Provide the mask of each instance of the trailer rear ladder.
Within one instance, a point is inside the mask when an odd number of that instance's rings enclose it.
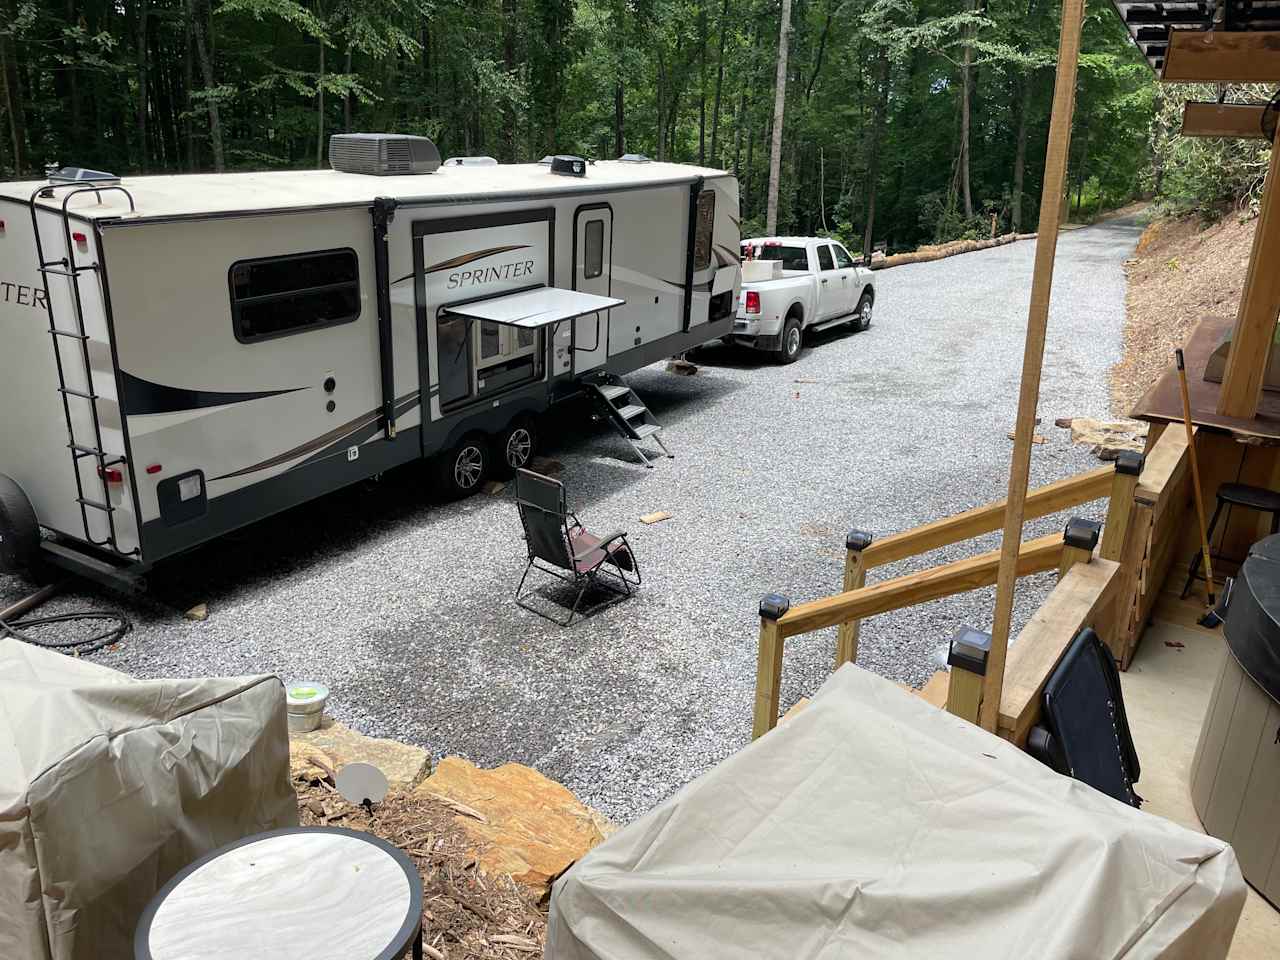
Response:
[[[128,200],[132,211],[135,207],[132,195],[123,186],[78,182],[44,185],[32,194],[30,205],[38,268],[41,274],[59,384],[58,391],[62,399],[77,496],[86,541],[95,546],[106,548],[122,556],[136,554],[137,548],[127,553],[119,548],[109,486],[109,470],[127,462],[124,454],[110,454],[105,451],[97,403],[101,398],[94,388],[88,344],[91,339],[85,328],[83,300],[79,282],[82,273],[91,273],[99,277],[99,263],[78,264],[75,259],[68,204],[72,197],[81,193],[122,192]],[[61,219],[66,256],[59,259],[46,259],[40,228],[38,198],[52,198],[54,190],[69,188],[62,198]],[[55,314],[49,283],[50,275],[67,279],[73,311],[74,326],[69,329],[61,327]],[[81,442],[77,436],[72,409],[72,400],[86,404],[93,433],[92,442]],[[95,461],[101,488],[101,500],[91,498],[86,492],[81,472],[81,461],[87,458]],[[103,513],[107,526],[106,539],[96,539],[90,527],[89,510]],[[79,364],[86,390],[68,387],[66,371]],[[65,359],[61,345],[63,339],[76,341],[78,349],[72,348]]]

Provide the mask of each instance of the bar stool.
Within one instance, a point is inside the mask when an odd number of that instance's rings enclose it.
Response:
[[[1215,529],[1224,506],[1228,509],[1227,519],[1229,524],[1231,507],[1240,507],[1271,515],[1270,534],[1276,534],[1280,529],[1280,493],[1264,488],[1238,483],[1224,483],[1219,486],[1216,496],[1217,502],[1206,534],[1211,545]],[[1181,596],[1186,597],[1194,580],[1204,578],[1199,576],[1199,570],[1202,563],[1202,552],[1197,550],[1189,566],[1189,572]],[[1213,553],[1212,557],[1215,561],[1222,555]]]

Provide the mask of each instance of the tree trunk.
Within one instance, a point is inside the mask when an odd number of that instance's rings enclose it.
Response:
[[[666,156],[665,147],[665,114],[666,80],[665,57],[660,45],[657,51],[657,81],[655,98],[657,115],[656,122],[656,149],[658,161],[664,161]]]
[[[149,16],[149,0],[140,0],[136,5],[136,16],[135,55],[137,88],[135,110],[138,156],[137,168],[141,172],[146,174],[148,167],[148,148],[147,137],[149,60],[147,38],[147,27]]]
[[[880,151],[889,92],[890,70],[891,62],[886,50],[882,46],[879,51],[878,64],[878,87],[874,111],[872,134],[868,160],[866,212],[862,249],[863,256],[869,256],[873,249]]]
[[[706,10],[706,0],[700,0],[698,21],[699,33],[699,133],[698,166],[705,166],[706,162],[706,51],[708,36]]]
[[[614,107],[614,130],[615,152],[617,157],[623,156],[626,151],[626,147],[624,130],[625,108],[624,86],[620,77],[615,84]]]
[[[1011,204],[1011,229],[1014,234],[1021,232],[1022,216],[1022,206],[1028,126],[1034,74],[1030,73],[1023,76],[1019,110]]]
[[[212,94],[215,87],[212,58],[210,54],[211,42],[206,43],[205,25],[196,8],[196,0],[187,0],[188,15],[191,21],[196,42],[196,50],[201,70],[204,88],[207,93]],[[221,172],[225,169],[221,124],[216,100],[211,96],[207,100],[210,123],[210,142],[216,172]]]
[[[349,91],[344,98],[344,132],[352,132],[354,101],[354,92]],[[349,76],[352,72],[352,46],[348,44],[345,56],[344,72]]]
[[[791,0],[782,0],[780,24],[771,145],[769,182],[766,205],[766,233],[771,235],[776,233],[783,130],[787,77],[787,64],[790,30]]]
[[[9,121],[13,161],[15,174],[20,175],[27,169],[24,99],[19,70],[17,48],[11,34],[0,34],[0,63],[3,69],[4,102]],[[6,22],[11,23],[17,18],[12,0],[0,0],[0,9]]]
[[[324,132],[325,128],[324,117],[324,104],[325,54],[325,40],[321,38],[319,46],[319,56],[317,82],[317,132],[316,163],[317,167],[323,167],[324,151]]]
[[[503,18],[503,56],[504,72],[508,78],[515,77],[519,68],[516,59],[516,35],[519,11],[516,0],[502,0]],[[518,125],[518,118],[514,104],[509,100],[503,107],[503,144],[507,162],[515,162]]]
[[[724,53],[726,41],[729,6],[729,0],[723,0],[720,23],[719,42],[719,49],[717,61],[717,74],[714,92],[711,128],[711,139],[710,152],[712,165],[720,166],[718,150],[718,133],[721,108],[721,100],[724,75]],[[736,175],[736,158],[735,160],[735,177]]]
[[[972,28],[965,27],[965,41],[963,53],[961,102],[961,124],[959,154],[959,177],[965,215],[966,218],[972,218],[974,214],[970,178],[970,143],[972,64]],[[970,9],[976,9],[971,2]]]
[[[188,17],[184,27],[183,70],[184,114],[183,122],[184,126],[183,133],[185,144],[186,170],[192,173],[195,169],[194,125],[191,114],[193,105],[191,96],[194,86],[193,40],[191,18]]]
[[[833,16],[829,8],[821,34],[813,72],[807,85],[805,96],[807,101],[811,98],[813,89],[822,67],[825,49]]]

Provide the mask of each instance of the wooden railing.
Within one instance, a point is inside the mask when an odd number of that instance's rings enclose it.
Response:
[[[1111,541],[1104,537],[1102,554],[1105,558],[1118,561],[1121,567],[1120,585],[1117,592],[1114,629],[1108,642],[1122,670],[1128,669],[1142,634],[1175,557],[1190,498],[1187,444],[1185,432],[1180,423],[1174,423],[1164,430],[1150,447],[1129,499],[1129,513],[1123,526],[1116,526],[1124,534]]]
[[[1119,563],[1096,557],[1089,562],[1074,564],[1031,618],[1009,650],[1001,695],[997,729],[999,735],[1021,747],[1025,746],[1029,731],[1040,719],[1043,687],[1070,643],[1083,627],[1096,626],[1116,597],[1121,580]]]
[[[998,550],[865,586],[866,569],[950,544],[997,529],[1002,523],[1004,503],[1000,501],[876,541],[867,533],[852,530],[846,541],[845,591],[792,607],[787,597],[771,593],[762,600],[753,735],[759,737],[776,725],[785,639],[835,625],[840,626],[835,667],[856,660],[859,621],[863,618],[995,584],[999,561]],[[1091,549],[1068,545],[1058,533],[1023,542],[1018,553],[1017,575],[1022,576],[1058,568],[1063,583],[1061,605],[1087,619],[1114,599],[1112,589],[1117,564],[1107,561],[1088,577],[1070,572],[1082,564],[1093,568]],[[1031,491],[1028,495],[1026,517],[1040,517],[1106,496],[1120,488],[1126,495],[1119,499],[1129,501],[1138,468],[1127,458],[1119,469],[1108,465]],[[1050,608],[1053,623],[1066,623],[1056,608]],[[1086,594],[1091,597],[1087,608],[1077,609]],[[1104,589],[1099,589],[1101,571],[1106,571]]]
[[[844,591],[863,588],[869,569],[1001,529],[1006,502],[1002,499],[997,501],[875,541],[870,533],[851,530],[846,540]],[[1118,474],[1114,466],[1108,465],[1045,485],[1028,492],[1023,519],[1035,519],[1108,496],[1113,492]],[[836,666],[856,660],[861,618],[853,618],[841,625],[837,645]]]

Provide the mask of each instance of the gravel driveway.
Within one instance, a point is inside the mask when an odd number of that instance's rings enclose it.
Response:
[[[94,659],[138,676],[274,673],[330,683],[332,713],[366,733],[419,743],[436,756],[459,754],[486,765],[512,760],[534,765],[619,822],[632,819],[749,740],[760,597],[773,590],[803,601],[840,589],[845,531],[855,525],[884,535],[1001,497],[1005,490],[1035,243],[1021,242],[936,262],[881,272],[874,325],[865,333],[819,335],[793,366],[777,367],[761,355],[717,344],[698,352],[699,374],[682,378],[654,366],[629,378],[663,423],[676,458],[643,470],[623,441],[570,409],[557,417],[565,436],[543,452],[562,461],[572,504],[591,528],[628,528],[645,577],[639,596],[564,630],[518,608],[511,597],[523,564],[519,522],[509,493],[442,506],[430,501],[423,469],[401,468],[374,488],[352,488],[257,525],[161,568],[145,601],[127,604],[136,627],[121,646]],[[1045,483],[1097,465],[1086,449],[1072,447],[1054,417],[1108,414],[1107,368],[1119,358],[1125,286],[1122,268],[1141,230],[1131,219],[1065,233],[1060,242],[1040,411],[1046,443],[1033,448],[1032,483]],[[869,619],[863,626],[860,664],[887,676],[919,685],[933,672],[932,654],[962,622],[989,628],[993,589]],[[831,668],[834,630],[793,639],[786,650],[783,706],[816,689]],[[872,572],[878,579],[996,546],[996,535]],[[1051,577],[1021,580],[1015,615],[1020,622],[1045,597]],[[121,601],[81,594],[50,603],[43,612]],[[204,600],[212,613],[206,622],[186,622],[179,611]],[[18,598],[26,585],[0,578],[0,602]],[[1061,517],[1030,524],[1026,537],[1061,527]],[[675,517],[649,527],[636,518],[659,509]]]

